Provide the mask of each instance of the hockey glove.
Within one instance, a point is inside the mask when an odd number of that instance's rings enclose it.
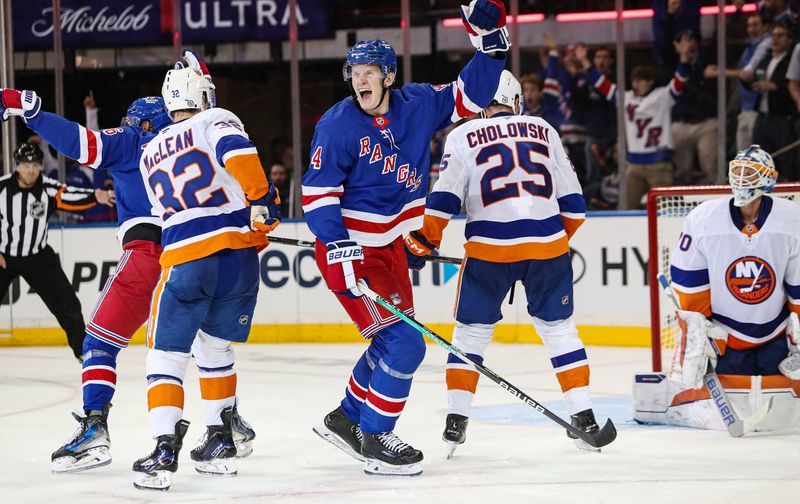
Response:
[[[462,21],[469,35],[471,42],[475,48],[482,52],[507,51],[510,46],[508,32],[506,26],[506,11],[505,6],[501,0],[473,0],[468,7],[462,6]]]
[[[364,263],[364,251],[355,241],[341,240],[325,244],[327,248],[326,261],[327,266],[326,279],[329,289],[335,293],[355,298],[363,296],[357,285],[358,280],[366,277],[366,269]]]
[[[41,100],[34,91],[20,91],[13,89],[0,89],[0,116],[4,122],[11,116],[19,116],[26,122],[34,117],[39,113],[41,106]]]
[[[174,65],[174,69],[192,68],[200,72],[209,83],[211,88],[211,92],[209,98],[209,107],[212,108],[216,107],[215,85],[214,85],[208,68],[201,56],[190,49],[183,49],[181,57]]]
[[[793,312],[790,316],[786,331],[788,339],[789,355],[779,363],[779,370],[783,375],[792,380],[800,380],[800,347],[800,319],[797,314]]]
[[[413,231],[406,236],[404,241],[405,245],[405,250],[409,269],[416,271],[420,271],[424,268],[426,261],[426,257],[435,251],[436,246],[428,241],[422,234],[417,231]]]
[[[269,184],[270,188],[269,192],[263,197],[257,200],[250,201],[250,226],[253,231],[268,233],[275,229],[280,223],[281,218],[280,199],[277,190],[271,182]]]
[[[703,379],[709,365],[712,369],[716,367],[718,356],[725,354],[727,339],[727,332],[718,327],[701,313],[681,310],[677,312],[682,333],[681,343],[677,345],[669,375],[670,380],[674,382],[684,389],[701,389],[704,385]]]

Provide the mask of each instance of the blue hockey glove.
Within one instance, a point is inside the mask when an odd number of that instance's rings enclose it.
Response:
[[[405,237],[404,242],[408,265],[409,269],[417,271],[424,269],[426,261],[426,257],[436,251],[436,246],[429,241],[417,231],[413,231]]]
[[[280,199],[277,190],[271,182],[269,184],[270,188],[269,192],[263,197],[250,202],[251,207],[250,226],[253,231],[268,233],[275,229],[280,223],[281,218]]]
[[[473,0],[468,7],[462,6],[462,20],[474,47],[482,52],[507,51],[510,46],[508,32],[506,26],[506,11],[505,6],[501,0]]]
[[[0,118],[5,121],[12,116],[19,116],[27,123],[28,120],[34,118],[39,112],[41,108],[41,100],[34,91],[21,91],[5,88],[7,89],[0,89]]]

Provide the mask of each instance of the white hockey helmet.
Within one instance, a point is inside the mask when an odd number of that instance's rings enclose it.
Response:
[[[162,87],[162,95],[171,118],[176,110],[204,110],[211,107],[212,101],[212,87],[208,80],[197,70],[193,68],[171,69],[166,74]]]
[[[522,89],[519,82],[509,70],[503,70],[499,80],[497,90],[493,98],[493,103],[508,106],[512,109],[514,114],[519,114],[521,111]]]
[[[740,151],[729,164],[729,180],[734,196],[734,205],[739,207],[747,205],[762,195],[773,191],[778,175],[774,162],[770,154],[754,144]]]

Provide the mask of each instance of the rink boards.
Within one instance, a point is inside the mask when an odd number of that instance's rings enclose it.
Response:
[[[598,212],[590,216],[571,242],[575,292],[575,318],[585,343],[600,345],[649,346],[649,293],[647,287],[647,241],[646,218],[643,212]],[[313,250],[271,244],[261,255],[261,286],[250,341],[260,343],[307,343],[356,342],[361,338],[322,279],[314,261]],[[80,299],[85,318],[91,313],[106,280],[113,270],[121,251],[112,227],[55,227],[50,230],[50,244],[60,256],[65,271]],[[11,304],[5,299],[0,307],[0,346],[63,344],[65,339],[55,320],[35,293],[21,280],[10,288]],[[453,324],[453,307],[458,281],[459,266],[447,264],[429,264],[421,273],[412,273],[417,318],[449,337]],[[527,312],[523,289],[518,285],[513,304],[503,304],[504,318],[498,326],[494,339],[503,342],[538,342]],[[441,250],[443,255],[462,257],[465,219],[455,219],[447,228]],[[284,222],[275,232],[276,236],[304,239],[313,238],[305,222]],[[142,329],[133,342],[143,342]]]

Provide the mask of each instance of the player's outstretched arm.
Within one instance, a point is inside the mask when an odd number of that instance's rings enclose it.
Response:
[[[405,238],[405,246],[409,269],[420,271],[425,265],[426,257],[440,246],[444,230],[452,217],[460,212],[466,193],[468,182],[468,175],[465,164],[459,155],[457,146],[461,137],[455,129],[448,137],[445,143],[440,169],[440,174],[427,200],[423,227],[419,230],[410,232]]]
[[[4,89],[2,93],[3,99],[2,115],[3,119],[15,115],[23,118],[27,126],[63,155],[93,169],[103,168],[112,170],[119,166],[128,166],[137,164],[140,150],[138,146],[139,132],[130,128],[115,128],[101,132],[90,129],[52,113],[41,110],[39,98],[34,91],[23,91]],[[5,104],[19,101],[16,96],[29,97],[36,105],[25,108],[7,108]]]

